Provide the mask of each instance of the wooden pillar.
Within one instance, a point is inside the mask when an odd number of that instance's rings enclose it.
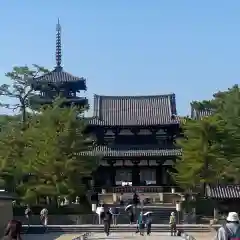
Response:
[[[116,173],[116,169],[112,164],[110,167],[111,171],[110,169],[110,182],[112,186],[115,186],[115,179]]]
[[[155,168],[156,174],[156,184],[157,186],[161,186],[162,184],[162,165],[158,164],[160,165],[156,166],[156,170]]]
[[[132,170],[132,185],[139,186],[140,184],[140,168],[138,164],[139,164],[139,160],[132,160],[133,165]]]
[[[164,185],[168,185],[169,184],[168,181],[167,170],[165,166],[163,164],[162,167],[162,184]]]
[[[109,160],[108,161],[109,166],[110,164],[109,169],[109,178],[110,184],[111,186],[115,186],[115,179],[116,173],[116,169],[114,165],[116,162],[116,160],[111,160],[113,159]]]
[[[214,217],[214,220],[218,220],[219,215],[218,214],[218,209],[216,208],[214,208],[214,215],[213,213]]]

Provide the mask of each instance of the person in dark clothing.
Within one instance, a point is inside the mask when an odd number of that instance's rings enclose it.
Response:
[[[152,212],[146,212],[144,215],[146,220],[145,221],[146,225],[147,235],[150,235],[151,231],[152,219],[151,214],[152,216]]]
[[[22,225],[23,224],[19,221],[15,220],[11,220],[8,224],[5,230],[4,238],[2,239],[7,240],[22,240],[21,236],[20,236]]]
[[[108,235],[109,235],[112,218],[112,215],[109,210],[106,210],[104,213],[103,222],[104,220],[104,231],[108,237]]]
[[[131,211],[129,211],[129,216],[130,224],[133,224],[134,222],[134,215],[133,210]]]
[[[112,220],[113,225],[117,225],[117,219],[119,215],[120,214],[119,209],[118,207],[113,207],[109,209],[110,214],[111,212],[112,218],[113,222]]]
[[[133,206],[134,205],[130,204],[126,206],[125,211],[126,211],[129,218],[130,224],[133,224],[135,219],[133,218],[135,218],[134,213]]]

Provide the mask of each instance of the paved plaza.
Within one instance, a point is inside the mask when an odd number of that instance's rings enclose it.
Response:
[[[90,239],[95,240],[99,239],[103,240],[107,239],[108,240],[118,240],[122,239],[129,240],[145,239],[152,240],[169,240],[173,239],[178,240],[183,238],[179,237],[173,237],[169,236],[169,233],[152,233],[152,235],[148,236],[147,235],[143,236],[140,236],[139,234],[127,232],[125,233],[113,233],[107,237],[103,234],[99,233],[93,235]]]
[[[173,237],[169,236],[169,233],[154,233],[153,232],[151,236],[141,236],[138,234],[128,232],[124,233],[117,233],[113,232],[115,233],[111,233],[107,238],[104,233],[93,233],[92,236],[89,236],[89,240],[118,240],[122,239],[129,240],[136,240],[140,239],[153,240],[169,240],[173,239],[178,240],[183,238],[179,237]],[[71,240],[81,235],[81,234],[74,233],[76,234],[53,233],[49,233],[44,235],[40,234],[32,235],[31,234],[23,236],[23,240]],[[210,232],[208,233],[205,232],[201,233],[191,233],[195,238],[197,240],[213,240],[215,235],[216,234],[214,234]]]
[[[128,232],[126,233],[111,233],[108,237],[103,233],[95,233],[91,236],[89,236],[89,240],[106,240],[104,239],[111,240],[118,240],[122,239],[129,240],[141,239],[156,240],[169,240],[173,239],[178,240],[183,238],[179,237],[173,237],[169,236],[169,233],[154,233],[150,236],[141,236],[138,234]],[[48,233],[50,234],[40,235],[31,235],[31,234],[23,236],[23,240],[50,240],[71,240],[81,235],[82,234],[74,234]]]

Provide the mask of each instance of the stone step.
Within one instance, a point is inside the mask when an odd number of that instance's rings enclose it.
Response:
[[[158,207],[150,205],[151,206],[144,206],[143,209],[144,213],[150,211],[154,213],[152,215],[153,223],[158,224],[167,224],[169,220],[169,215],[170,217],[171,212],[177,212],[174,210],[176,209],[171,206],[166,207],[162,208],[163,207]],[[124,206],[117,206],[118,207],[119,207],[120,213],[119,217],[118,215],[118,220],[117,220],[119,224],[125,224],[129,223],[129,219],[128,215],[125,211],[125,207]],[[134,211],[136,210],[136,212],[137,218],[142,208],[139,206],[138,205],[136,209],[134,207]],[[114,206],[114,205],[108,205],[108,207]],[[177,214],[176,215],[177,217]],[[116,207],[116,205],[115,206]]]

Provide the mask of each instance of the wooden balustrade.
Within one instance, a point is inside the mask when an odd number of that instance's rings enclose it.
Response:
[[[139,192],[146,193],[156,193],[164,191],[162,186],[121,186],[119,187],[113,187],[107,190],[107,192],[118,193],[132,193],[136,192],[141,193]]]

